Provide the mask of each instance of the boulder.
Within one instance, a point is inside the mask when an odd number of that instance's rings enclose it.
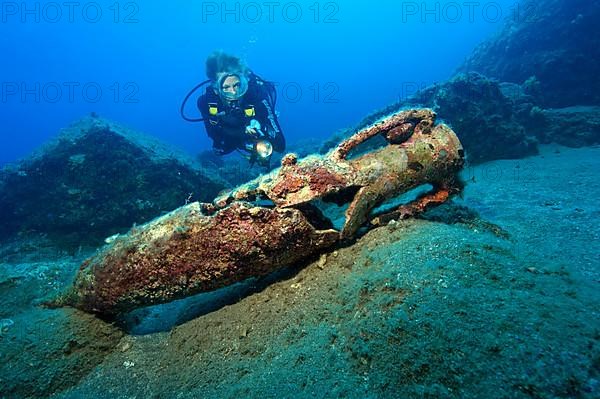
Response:
[[[395,103],[371,114],[362,120],[355,128],[340,132],[326,142],[321,149],[322,153],[327,151],[341,137],[348,136],[386,115],[401,109],[420,106],[433,109],[437,114],[439,119],[451,126],[458,136],[467,154],[468,161],[475,164],[495,159],[518,158],[537,153],[536,139],[524,127],[525,117],[521,118],[513,98],[503,91],[500,83],[476,73],[458,75],[444,83],[433,85],[419,91],[407,99]]]
[[[14,165],[3,168],[0,173],[0,239],[5,239],[17,233],[31,232],[47,234],[66,246],[87,244],[96,245],[106,237],[130,228],[134,223],[142,223],[189,202],[198,200],[205,201],[213,198],[226,185],[221,180],[208,174],[197,164],[180,153],[149,137],[112,122],[92,116],[83,119],[62,130],[56,138],[29,157]]]
[[[544,108],[560,108],[573,105],[600,105],[600,77],[598,73],[600,56],[600,0],[541,0],[521,3],[515,6],[504,27],[497,35],[482,43],[459,69],[459,72],[475,71],[498,80],[522,84],[526,82],[527,90],[538,97],[539,105]]]
[[[552,142],[571,147],[578,147],[600,143],[600,106],[574,106],[558,109],[548,109],[539,111],[543,120],[540,128],[539,135],[540,141],[544,143],[548,143]]]

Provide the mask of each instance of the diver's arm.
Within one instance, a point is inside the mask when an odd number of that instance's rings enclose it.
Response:
[[[262,98],[256,108],[256,118],[262,126],[262,131],[269,139],[275,151],[280,152],[285,151],[285,139],[278,121],[277,116],[266,98]]]

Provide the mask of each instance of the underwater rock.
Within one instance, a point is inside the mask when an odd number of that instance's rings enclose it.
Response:
[[[462,72],[475,71],[500,80],[521,84],[525,82],[535,93],[540,106],[546,108],[558,108],[575,105],[600,105],[600,76],[597,72],[600,68],[600,0],[541,0],[515,4],[502,31],[494,37],[482,43],[458,70]]]
[[[558,109],[551,109],[539,110],[540,116],[544,120],[540,125],[538,134],[541,142],[546,143],[552,142],[571,147],[578,147],[600,143],[600,106],[576,106]]]
[[[600,106],[578,106],[544,109],[539,106],[534,96],[527,93],[527,89],[521,85],[504,82],[499,85],[504,95],[512,101],[516,119],[523,125],[528,133],[534,135],[541,144],[555,143],[571,147],[578,147],[600,143]]]
[[[544,120],[541,114],[541,109],[538,104],[536,97],[529,92],[525,86],[514,83],[502,82],[499,85],[500,89],[505,97],[506,97],[511,101],[515,118],[525,129],[528,134],[535,135],[539,140],[540,126]]]
[[[455,133],[445,124],[435,124],[435,113],[428,109],[403,111],[385,118],[350,137],[325,156],[311,156],[300,160],[292,153],[283,158],[281,167],[221,196],[213,203],[195,203],[189,204],[116,238],[96,255],[83,263],[72,288],[52,305],[71,305],[88,312],[110,315],[128,312],[138,307],[162,303],[201,292],[213,290],[245,279],[264,275],[314,255],[341,242],[356,237],[359,227],[374,227],[393,219],[410,216],[442,203],[463,188],[458,176],[464,161],[462,147]],[[432,184],[433,190],[396,209],[375,214],[371,211],[386,200],[424,184]],[[313,203],[317,199],[341,204],[349,203],[342,232],[332,229],[332,224]],[[383,147],[352,157],[350,152],[376,136],[383,136],[387,142]],[[270,200],[274,206],[260,205],[263,200]]]
[[[206,201],[211,199],[224,187],[224,183],[204,172],[202,168],[155,140],[103,119],[89,117],[81,120],[61,132],[58,137],[31,156],[12,167],[3,169],[0,174],[0,240],[19,232],[40,232],[56,238],[58,244],[79,246],[86,243],[96,245],[105,237],[128,229],[135,223],[142,223],[184,204],[195,200]]]
[[[488,79],[482,75],[473,73],[458,75],[447,82],[424,89],[408,99],[407,103],[416,105],[431,106],[437,112],[440,118],[452,126],[459,133],[459,137],[464,146],[470,161],[476,163],[497,159],[504,159],[519,158],[537,153],[536,141],[524,128],[518,121],[511,99],[504,95],[498,82]]]
[[[495,159],[518,158],[537,153],[536,140],[524,127],[519,119],[512,99],[505,94],[497,81],[488,79],[482,75],[475,73],[459,75],[444,83],[433,85],[417,92],[413,96],[391,105],[366,117],[355,129],[360,129],[385,115],[407,107],[423,106],[432,108],[443,121],[455,129],[471,163],[475,164]],[[339,137],[331,138],[320,151],[328,150]],[[347,136],[353,133],[349,130],[338,134],[338,136]]]

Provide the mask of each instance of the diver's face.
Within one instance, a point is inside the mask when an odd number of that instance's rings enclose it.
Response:
[[[237,97],[240,90],[241,84],[239,77],[235,76],[228,76],[223,82],[221,88],[222,92],[227,96],[233,98]]]

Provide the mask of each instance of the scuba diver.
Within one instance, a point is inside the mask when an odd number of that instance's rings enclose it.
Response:
[[[285,151],[285,140],[275,112],[276,93],[274,84],[262,79],[247,68],[238,57],[218,51],[210,54],[206,61],[206,74],[209,79],[196,86],[186,97],[181,107],[181,116],[188,121],[203,121],[208,135],[213,141],[213,149],[216,154],[223,155],[237,150],[252,164],[256,163],[268,167],[273,151],[281,152]],[[204,93],[198,98],[197,106],[202,116],[202,119],[191,119],[185,116],[183,111],[188,98],[203,85],[208,85]]]

